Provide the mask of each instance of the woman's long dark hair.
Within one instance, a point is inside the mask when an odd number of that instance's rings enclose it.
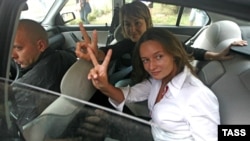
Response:
[[[132,78],[135,83],[138,83],[145,79],[149,79],[149,75],[144,68],[143,64],[141,60],[140,51],[140,47],[142,43],[149,40],[153,40],[158,42],[163,45],[165,51],[173,55],[177,69],[177,73],[180,73],[184,68],[186,66],[190,69],[193,74],[195,74],[193,66],[189,62],[193,60],[193,57],[187,53],[182,45],[182,43],[170,32],[164,29],[150,28],[143,34],[137,43],[134,49],[133,56],[132,65],[133,67]]]

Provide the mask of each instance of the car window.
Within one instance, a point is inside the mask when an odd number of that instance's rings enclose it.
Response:
[[[201,26],[206,25],[209,21],[209,17],[205,11],[193,8],[189,8],[185,7],[186,8],[181,9],[182,7],[174,5],[169,4],[165,4],[154,2],[142,1],[143,3],[147,5],[150,10],[152,17],[153,24],[156,26]],[[91,12],[89,12],[87,18],[89,23],[86,23],[86,21],[84,21],[84,10],[81,10],[80,5],[80,0],[69,0],[62,10],[61,9],[60,14],[62,14],[68,12],[74,12],[76,19],[72,21],[67,23],[67,25],[76,25],[80,22],[83,22],[84,24],[97,25],[110,25],[112,20],[113,12],[114,14],[113,5],[113,0],[101,0],[103,1],[95,0],[89,0],[89,3],[91,8]],[[125,3],[129,3],[133,1],[131,0],[126,0]]]
[[[55,1],[56,0],[27,0],[28,9],[22,12],[20,18],[23,19],[30,19],[34,20],[38,22],[42,21],[48,12]]]
[[[193,8],[189,8],[185,7],[182,11],[182,7],[176,5],[166,4],[159,3],[155,2],[142,1],[143,3],[147,5],[151,13],[153,24],[155,26],[201,26],[206,25],[209,21],[209,17],[205,11]],[[126,0],[126,3],[128,3],[132,2],[132,0]],[[178,19],[179,17],[180,19],[180,20]],[[179,23],[177,22],[180,21]]]
[[[89,7],[87,11],[84,11],[84,8],[81,6],[80,1],[82,0],[69,0],[67,3],[60,12],[60,14],[62,14],[68,12],[74,12],[76,19],[66,24],[69,25],[76,25],[80,22],[82,22],[85,24],[86,24],[86,20],[85,22],[83,18],[85,16],[83,12],[88,13],[87,18],[89,22],[88,24],[93,25],[106,25],[106,24],[110,25],[111,23],[113,12],[112,8],[113,0],[89,0],[90,10]]]
[[[74,139],[95,141],[100,139],[105,140],[143,140],[152,141],[151,127],[155,127],[160,128],[148,121],[127,115],[117,111],[109,109],[78,99],[29,85],[21,83],[8,81],[4,79],[0,78],[0,128],[0,138],[4,137],[5,139],[16,138],[21,138],[20,134],[24,137],[26,141],[47,140],[67,139],[71,138]],[[44,103],[45,103],[52,99],[56,99],[48,106],[44,108]],[[35,96],[42,99],[38,101],[29,99]],[[83,132],[78,132],[79,130],[86,131],[82,137]],[[37,107],[29,113],[30,109],[34,109],[32,108]],[[27,104],[27,107],[22,106]],[[22,108],[28,109],[26,111]],[[18,129],[20,133],[18,136]],[[11,127],[13,128],[6,128]]]
[[[209,21],[209,17],[206,12],[206,11],[200,9],[194,8],[185,8],[183,13],[182,16],[181,21],[181,25],[194,26],[202,26],[207,25]]]

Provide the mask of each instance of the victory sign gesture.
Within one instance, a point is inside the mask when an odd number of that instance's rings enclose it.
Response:
[[[91,40],[82,23],[79,23],[80,30],[82,35],[84,39],[83,41],[80,41],[76,43],[76,48],[75,52],[77,57],[83,59],[90,61],[90,57],[88,52],[87,49],[88,48],[90,48],[93,52],[96,57],[98,56],[97,37],[97,35],[96,30],[93,31],[92,36],[92,40]]]
[[[123,101],[125,99],[120,89],[113,86],[109,83],[108,79],[108,75],[107,73],[108,67],[112,53],[112,51],[110,48],[107,53],[107,54],[104,59],[104,61],[100,65],[99,63],[93,52],[90,48],[87,48],[87,50],[90,56],[90,58],[94,66],[90,71],[88,75],[88,79],[91,80],[94,86],[101,91],[107,96],[116,101],[119,103]]]
[[[91,69],[88,75],[88,79],[91,80],[92,80],[93,85],[98,89],[102,90],[104,88],[109,85],[108,79],[108,75],[107,73],[108,67],[112,53],[112,50],[109,50],[102,63],[103,64],[99,64],[95,55],[91,49],[92,48],[87,48],[88,53],[92,62],[94,66],[95,67]]]

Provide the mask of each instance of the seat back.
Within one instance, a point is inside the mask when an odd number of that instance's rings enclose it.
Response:
[[[31,141],[43,141],[44,137],[49,136],[53,138],[57,138],[63,135],[69,127],[69,126],[79,113],[81,108],[79,104],[70,98],[75,98],[88,101],[92,97],[96,90],[92,84],[92,82],[86,78],[89,72],[89,71],[93,66],[91,62],[79,59],[69,69],[65,74],[62,80],[61,85],[61,91],[62,93],[60,97],[58,98],[51,104],[34,120],[23,127],[24,131],[23,133],[26,140]]]
[[[250,60],[249,56],[244,55],[240,53],[232,52],[230,53],[234,53],[234,58],[229,60],[221,61],[210,61],[203,66],[198,73],[198,77],[215,93],[218,99],[220,108],[221,124],[250,124],[250,109],[249,111],[250,103]],[[226,48],[229,44],[236,40],[242,39],[240,27],[236,23],[229,21],[221,21],[214,23],[210,26],[207,29],[203,34],[202,37],[196,38],[198,39],[196,43],[199,43],[201,48],[203,48],[217,52],[221,50]]]
[[[241,32],[240,28],[235,22],[227,20],[222,20],[224,21],[220,21],[213,23],[206,28],[196,39],[193,44],[192,47],[205,49],[209,51],[219,52],[229,46],[233,41],[239,40],[243,39],[241,37]],[[195,60],[194,62],[193,60],[193,65],[196,66],[196,67],[198,71],[208,62],[204,61],[199,61]]]
[[[212,51],[220,51],[220,50],[225,48],[226,47],[232,42],[236,40],[240,40],[241,38],[241,31],[238,25],[234,22],[226,20],[222,21],[220,21],[213,23],[210,25],[197,37],[192,46],[194,47],[206,49]]]
[[[87,74],[88,76],[89,71],[93,66],[91,62],[89,61],[84,60],[80,59],[81,60],[77,60],[69,69],[65,74],[61,82],[61,93],[66,95],[74,97],[79,99],[88,101],[93,95],[96,90],[91,81],[87,79]]]
[[[250,103],[250,60],[248,55],[248,57],[241,54],[236,54],[232,60],[222,61],[212,61],[205,65],[198,74],[199,78],[215,93],[219,101],[221,121],[221,124],[250,124],[250,109],[249,111]]]

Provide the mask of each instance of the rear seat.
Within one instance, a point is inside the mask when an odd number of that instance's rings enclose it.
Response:
[[[212,61],[208,62],[202,67],[198,73],[199,78],[215,93],[218,98],[220,106],[221,124],[250,124],[250,110],[249,112],[250,103],[250,57],[246,55],[236,52],[231,52],[236,54],[233,59],[224,61]],[[236,24],[230,21],[222,21],[214,23],[203,33],[202,37],[200,37],[198,42],[205,48],[209,50],[218,51],[223,49],[228,46],[232,42],[241,39],[241,32],[240,27]],[[244,40],[250,32],[246,33],[244,28],[242,35]]]
[[[250,64],[249,57],[241,54],[236,54],[234,59],[226,61],[221,62],[217,61],[212,61],[205,65],[198,74],[199,78],[208,86],[211,88],[218,98],[220,105],[221,120],[221,124],[250,124],[250,113],[249,109],[250,105]]]

